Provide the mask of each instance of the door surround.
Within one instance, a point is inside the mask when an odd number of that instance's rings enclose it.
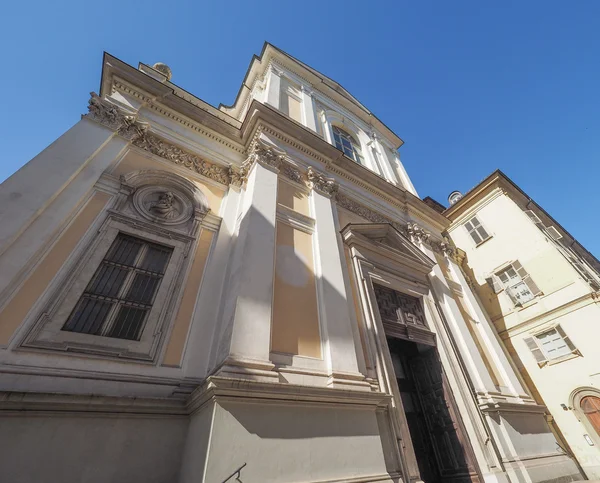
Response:
[[[402,473],[406,482],[421,482],[418,466],[387,343],[385,327],[380,314],[373,285],[378,284],[398,292],[421,300],[428,328],[435,336],[435,345],[441,356],[448,361],[444,366],[448,375],[454,380],[454,384],[467,384],[464,374],[458,368],[460,364],[454,351],[434,297],[429,279],[429,275],[436,263],[409,240],[387,223],[350,223],[341,230],[342,239],[349,251],[350,267],[356,282],[363,322],[360,327],[361,337],[364,342],[367,367],[374,368],[380,391],[392,395],[387,413],[392,434],[393,453],[399,458],[393,464],[394,470]],[[481,482],[483,479],[475,456],[476,469]],[[462,403],[469,404],[470,400]]]

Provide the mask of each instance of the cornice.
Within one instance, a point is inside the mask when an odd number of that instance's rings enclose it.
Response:
[[[359,406],[376,408],[380,406],[386,406],[391,400],[392,396],[381,392],[342,389],[336,388],[252,381],[247,379],[241,384],[239,379],[213,376],[208,378],[205,384],[197,389],[190,397],[188,404],[188,410],[191,414],[208,402],[214,400],[234,398],[238,400],[241,396],[247,401],[255,400],[264,404],[269,402],[279,404],[284,403],[300,405],[315,404],[322,404],[344,406]]]
[[[111,93],[118,92],[134,97],[144,104],[140,108],[146,108],[178,123],[186,127],[239,153],[243,153],[245,147],[240,143],[232,142],[231,140],[205,128],[204,125],[186,116],[182,116],[176,111],[156,101],[156,98],[137,88],[131,84],[114,75],[112,82]]]

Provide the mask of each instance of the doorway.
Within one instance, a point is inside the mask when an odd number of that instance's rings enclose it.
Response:
[[[426,483],[475,482],[479,481],[475,465],[474,455],[467,439],[439,358],[436,347],[396,338],[387,338],[388,344],[410,435],[422,480]]]

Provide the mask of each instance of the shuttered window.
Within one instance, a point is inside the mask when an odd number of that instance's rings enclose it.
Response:
[[[549,361],[559,359],[572,354],[578,352],[576,348],[564,331],[560,325],[558,325],[550,329],[524,339],[525,342],[535,358],[538,364],[542,365]]]
[[[506,268],[486,279],[495,292],[498,293],[505,289],[507,294],[515,305],[522,305],[541,293],[540,289],[519,261],[514,261]]]
[[[480,222],[476,216],[467,221],[464,225],[472,239],[477,245],[491,237]]]
[[[62,329],[67,331],[132,340],[139,340],[146,320],[151,309],[172,252],[171,248],[155,244],[129,235],[119,234],[114,241]]]

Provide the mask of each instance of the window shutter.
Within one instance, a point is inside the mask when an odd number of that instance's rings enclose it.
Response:
[[[538,216],[531,210],[525,210],[525,212],[532,221],[537,224],[542,224],[542,222]]]
[[[509,296],[512,302],[515,306],[521,306],[522,304],[519,300],[515,295],[511,287],[507,287],[506,290],[507,295]]]
[[[548,226],[550,227],[547,227],[548,234],[555,240],[558,240],[564,237],[562,235],[554,226]]]
[[[576,351],[577,349],[574,345],[570,339],[566,334],[560,325],[557,325],[555,328],[571,351]]]
[[[499,293],[503,288],[501,283],[498,278],[498,277],[492,274],[490,277],[486,278],[487,283],[488,283],[495,293]]]
[[[546,362],[545,356],[539,347],[534,337],[526,337],[524,340],[530,350],[534,356],[536,361],[540,366]]]
[[[541,294],[542,292],[534,281],[531,277],[523,267],[517,259],[512,264],[513,267],[534,296]]]

